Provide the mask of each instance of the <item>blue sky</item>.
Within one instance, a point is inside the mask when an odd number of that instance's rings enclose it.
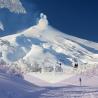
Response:
[[[72,35],[86,39],[91,40],[98,42],[98,0],[36,0],[38,1],[34,0],[36,1],[36,4],[38,4],[39,8],[40,9],[48,15],[48,19],[49,19],[51,25],[60,30],[71,35]],[[41,2],[42,1],[44,2]]]
[[[1,32],[0,30],[0,36],[3,36],[15,33],[17,31],[21,31],[21,30],[29,27],[35,24],[38,16],[40,12],[41,12],[45,13],[48,17],[48,18],[50,25],[51,25],[57,29],[58,29],[65,33],[82,38],[90,40],[97,42],[98,42],[98,0],[21,0],[28,13],[27,15],[18,15],[13,13],[13,14],[4,9],[5,10],[1,10],[0,8],[0,18],[3,22],[5,27],[5,32]],[[19,25],[16,24],[19,23]],[[14,15],[14,19],[13,17]]]

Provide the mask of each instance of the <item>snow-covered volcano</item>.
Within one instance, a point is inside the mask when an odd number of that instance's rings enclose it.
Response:
[[[58,82],[73,76],[82,72],[80,71],[86,71],[89,69],[93,69],[98,63],[98,43],[96,43],[68,35],[61,32],[48,25],[48,21],[46,16],[43,14],[41,14],[40,19],[37,25],[33,26],[22,32],[15,34],[3,37],[0,38],[0,65],[3,65],[9,67],[10,69],[15,68],[18,70],[21,70],[21,72],[27,75],[31,75],[43,80],[47,82],[54,83]],[[75,71],[73,67],[75,63],[79,63],[78,70]]]

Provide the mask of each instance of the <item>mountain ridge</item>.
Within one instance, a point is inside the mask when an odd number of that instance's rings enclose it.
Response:
[[[47,78],[48,76],[49,80],[48,79],[47,81],[54,83],[58,81],[61,81],[64,77],[65,79],[73,76],[72,74],[73,72],[74,64],[77,63],[79,64],[79,70],[73,75],[78,74],[82,71],[81,70],[85,71],[85,67],[87,69],[92,68],[98,64],[97,58],[98,56],[98,44],[90,41],[85,40],[75,37],[65,34],[55,29],[49,25],[48,24],[47,16],[41,13],[40,18],[40,19],[38,22],[38,24],[20,33],[8,36],[2,37],[0,39],[0,55],[1,65],[8,65],[8,69],[10,67],[11,69],[15,68],[16,72],[18,69],[19,73],[29,73],[34,72],[34,74],[33,75],[40,78],[41,79],[46,80]],[[44,75],[46,74],[39,75],[41,74],[35,74],[35,72],[43,72],[41,73],[48,72],[52,72],[52,79],[51,77],[49,78],[49,74]],[[62,78],[55,79],[55,73],[61,72],[62,74]],[[66,76],[64,75],[66,72]]]

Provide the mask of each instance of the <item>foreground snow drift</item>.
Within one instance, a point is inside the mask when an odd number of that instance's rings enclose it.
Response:
[[[0,74],[0,98],[33,98],[35,96],[34,93],[36,94],[36,92],[40,92],[39,91],[44,89],[42,88],[41,88],[35,85],[28,83],[30,82],[26,82],[26,81],[21,79],[17,77],[9,77],[8,75],[1,73]]]
[[[14,77],[9,77],[8,75],[0,73],[0,98],[97,98],[98,96],[98,88],[96,87],[81,86],[69,85],[61,87],[39,87],[35,85],[31,84],[28,82],[22,79],[20,79],[17,77],[18,78]]]

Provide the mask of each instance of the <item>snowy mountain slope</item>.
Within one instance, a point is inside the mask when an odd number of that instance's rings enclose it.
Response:
[[[38,23],[38,24],[28,29],[23,31],[23,32],[8,36],[2,37],[0,39],[0,57],[1,63],[0,65],[4,65],[8,66],[9,70],[11,68],[16,68],[17,70],[21,70],[21,72],[25,74],[32,73],[32,75],[47,82],[54,83],[59,82],[65,79],[67,79],[78,74],[82,71],[88,70],[90,67],[91,69],[95,66],[97,66],[98,62],[97,57],[98,59],[98,43],[96,43],[78,38],[65,34],[55,29],[48,25],[48,21],[46,16],[43,14],[41,14],[41,18]],[[74,71],[73,66],[75,62],[77,63],[78,61],[79,65],[79,70],[74,73],[72,72]],[[52,74],[50,76],[50,72],[51,70]],[[35,73],[37,72],[38,74]],[[60,71],[60,75],[59,73]],[[47,78],[48,76],[48,80]]]
[[[19,1],[21,0],[0,0],[0,8],[7,8],[10,12],[19,13],[26,13],[26,11],[24,7],[23,7],[21,2]]]

